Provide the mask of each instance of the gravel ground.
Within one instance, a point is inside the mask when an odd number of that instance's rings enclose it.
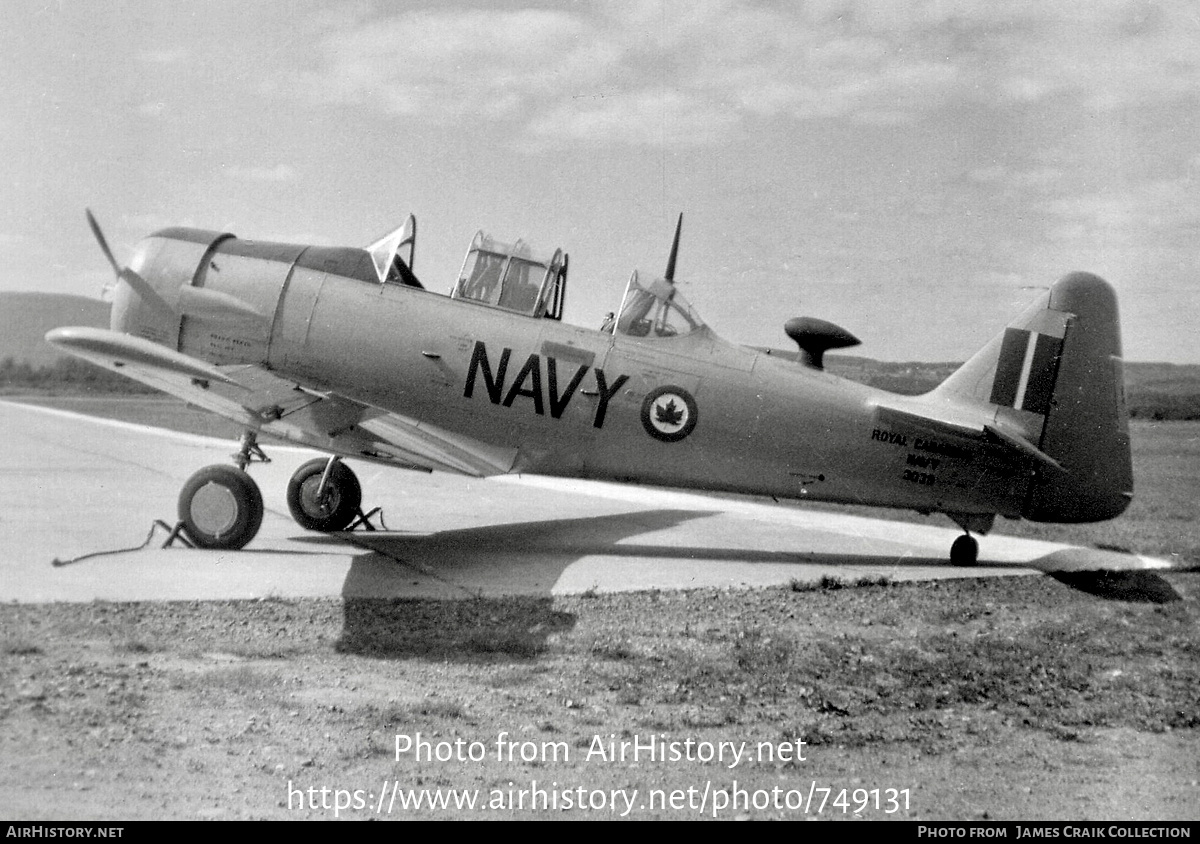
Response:
[[[898,585],[883,583],[743,591],[698,591],[456,601],[284,601],[0,606],[0,814],[10,819],[469,818],[805,818],[1189,820],[1200,818],[1200,573],[1072,578],[1029,577]],[[402,806],[423,791],[452,801],[448,807]],[[632,758],[631,741],[667,752]],[[452,805],[474,795],[475,809]]]

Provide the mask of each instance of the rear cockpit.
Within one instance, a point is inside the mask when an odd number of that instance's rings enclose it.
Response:
[[[630,277],[618,316],[602,329],[622,335],[634,337],[664,338],[685,335],[702,327],[704,323],[694,309],[679,292],[673,282],[665,278],[658,278],[646,284],[640,282],[636,271]]]
[[[706,327],[696,311],[679,292],[675,284],[675,271],[682,225],[682,213],[678,220],[664,275],[646,283],[641,282],[636,271],[631,275],[616,316],[611,313],[600,330],[617,335],[640,338],[673,338],[691,334]]]
[[[549,259],[537,258],[527,244],[520,240],[513,244],[499,242],[480,231],[475,235],[467,254],[457,281],[451,293],[451,298],[469,301],[537,318],[562,320],[569,257],[559,248]]]

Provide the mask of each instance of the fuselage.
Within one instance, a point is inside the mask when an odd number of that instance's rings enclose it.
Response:
[[[259,316],[188,313],[172,316],[122,283],[114,301],[112,327],[217,365],[257,364],[310,390],[327,391],[470,438],[506,456],[503,470],[960,513],[1019,514],[1029,475],[1005,453],[977,449],[944,434],[926,436],[882,422],[876,408],[884,397],[890,405],[921,402],[872,389],[782,357],[728,343],[703,326],[675,337],[635,337],[538,319],[400,284],[381,283],[365,250],[248,242],[215,232],[171,228],[143,240],[130,266],[171,303],[187,285],[235,298]]]

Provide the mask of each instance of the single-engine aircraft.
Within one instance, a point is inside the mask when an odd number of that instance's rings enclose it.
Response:
[[[328,532],[344,530],[361,517],[362,488],[344,458],[475,476],[527,473],[898,508],[945,514],[965,531],[950,548],[951,563],[972,565],[996,515],[1056,523],[1108,520],[1124,511],[1133,495],[1116,297],[1108,283],[1090,273],[1069,273],[936,389],[921,396],[903,396],[836,377],[822,368],[825,352],[859,343],[847,330],[813,317],[789,319],[783,329],[799,348],[791,354],[732,345],[712,332],[674,284],[682,215],[663,276],[645,280],[634,271],[618,308],[600,329],[562,323],[569,261],[562,249],[547,255],[477,233],[448,295],[427,290],[414,273],[416,217],[364,249],[245,241],[225,232],[170,227],[141,240],[127,266],[118,264],[90,210],[88,223],[115,273],[110,329],[64,326],[46,335],[57,348],[147,384],[245,426],[235,464],[204,467],[185,483],[177,505],[183,530],[197,547],[237,549],[254,539],[263,518],[263,496],[245,469],[264,456],[257,439],[265,434],[329,453],[298,468],[286,489],[290,511],[302,528]]]

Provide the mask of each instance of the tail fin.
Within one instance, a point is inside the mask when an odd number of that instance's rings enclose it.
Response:
[[[1097,276],[1077,272],[1064,277],[1035,305],[939,386],[935,394],[948,400],[968,399],[991,405],[998,423],[1022,432],[1028,441],[1061,465],[1063,472],[1044,466],[1036,468],[1021,514],[1033,521],[1088,522],[1112,518],[1124,511],[1132,498],[1132,471],[1116,296],[1111,286]]]

